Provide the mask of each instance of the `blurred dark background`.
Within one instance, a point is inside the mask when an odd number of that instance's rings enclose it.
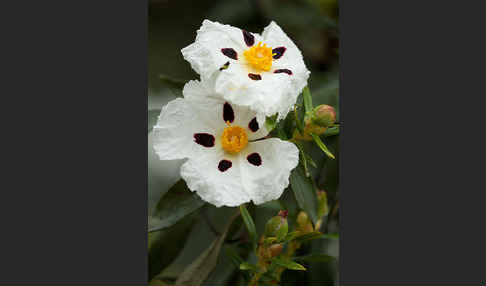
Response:
[[[159,80],[160,74],[185,81],[199,78],[182,56],[180,50],[194,41],[196,34],[204,19],[232,25],[259,34],[272,20],[276,21],[301,50],[307,67],[311,72],[309,82],[314,104],[330,104],[336,109],[339,122],[339,102],[338,98],[339,78],[339,49],[338,4],[336,0],[200,0],[196,1],[172,0],[151,0],[149,4],[148,82],[149,86],[148,103],[149,114],[148,157],[149,226],[151,221],[150,212],[160,199],[180,178],[179,171],[182,160],[159,161],[152,148],[152,136],[150,131],[162,107],[169,101],[176,98],[179,94]],[[167,230],[149,233],[149,274],[150,286],[169,286],[181,272],[210,245],[234,208],[217,208],[206,204],[201,210],[186,218]],[[338,285],[338,264],[336,260],[328,263],[309,263],[307,271],[285,271],[281,285]],[[227,243],[223,247],[216,267],[203,286],[236,285],[245,285],[240,272],[231,262],[227,254],[231,249],[242,250],[237,243]],[[311,153],[319,167],[312,171],[319,189],[325,189],[331,202],[337,202],[338,180],[338,161],[329,161],[317,147]],[[289,211],[289,217],[295,219],[297,213],[295,200],[291,191],[287,189],[280,200],[250,208],[259,234],[263,231],[266,221],[277,213],[285,203]],[[316,240],[301,249],[299,254],[323,253],[338,257],[339,240]],[[338,136],[333,136],[326,143],[331,151],[338,156]],[[329,227],[328,232],[338,232],[338,224],[336,219]],[[246,259],[254,262],[256,257],[251,253]],[[294,223],[289,219],[290,226]]]

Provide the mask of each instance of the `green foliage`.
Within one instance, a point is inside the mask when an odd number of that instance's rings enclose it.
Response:
[[[335,125],[331,127],[326,130],[322,136],[327,137],[337,135],[339,134],[339,125]]]
[[[323,263],[336,260],[335,259],[335,258],[329,255],[325,254],[310,254],[310,255],[294,257],[293,259],[295,260],[307,262],[319,262]]]
[[[244,204],[239,207],[242,218],[250,236],[250,240],[253,244],[253,248],[256,248],[257,240],[257,235],[255,225],[251,216],[246,208]]]
[[[315,189],[313,185],[312,179],[306,176],[303,167],[299,166],[291,172],[290,179],[290,184],[296,200],[300,208],[307,212],[314,224],[317,222],[317,197]]]
[[[162,230],[171,226],[189,214],[195,211],[204,205],[205,202],[200,199],[197,195],[189,190],[183,180],[179,180],[169,191],[168,193],[164,195],[155,208],[149,220],[149,232],[158,231]]]
[[[329,150],[319,136],[314,134],[311,134],[311,135],[315,142],[324,153],[329,157],[333,159],[335,159],[335,157]]]
[[[234,214],[229,220],[222,234],[218,236],[210,246],[192,263],[183,271],[176,281],[175,286],[198,286],[202,284],[217,264],[217,261],[221,247],[225,240],[228,231],[233,221],[236,217]]]
[[[286,268],[286,269],[295,270],[305,271],[306,269],[305,267],[295,262],[290,260],[279,259],[275,259],[271,261],[279,266]]]
[[[305,112],[306,116],[312,112],[313,108],[312,99],[310,91],[307,85],[303,90],[302,93],[304,105]]]
[[[301,243],[315,239],[321,238],[323,235],[322,233],[315,231],[316,232],[305,233],[307,234],[299,235],[293,239]]]
[[[164,231],[150,233],[148,256],[149,281],[160,272],[164,269],[178,256],[185,244],[192,226],[194,222],[192,217],[188,216],[175,225],[171,228]]]

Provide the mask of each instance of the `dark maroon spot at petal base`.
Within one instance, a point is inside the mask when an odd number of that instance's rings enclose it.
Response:
[[[228,122],[228,120],[231,124],[234,121],[235,117],[233,109],[231,105],[227,102],[226,101],[223,107],[223,116],[224,122]]]
[[[248,162],[253,165],[258,166],[259,166],[263,163],[262,162],[261,156],[257,153],[253,153],[247,156],[247,158]]]
[[[213,147],[214,145],[215,139],[213,135],[206,133],[197,133],[193,135],[196,143],[205,147]]]
[[[272,50],[272,54],[274,54],[276,55],[273,55],[273,59],[278,59],[283,56],[284,52],[285,54],[286,48],[284,47],[278,47],[273,49]]]
[[[292,75],[292,74],[291,70],[287,69],[278,69],[273,72],[275,73],[287,73],[288,75]]]
[[[248,126],[251,131],[254,132],[258,131],[259,129],[259,125],[256,118],[257,117],[253,118],[250,122]]]
[[[223,160],[220,161],[218,165],[218,169],[222,172],[224,172],[230,168],[232,167],[232,162],[228,160],[223,159]]]
[[[224,48],[220,50],[222,51],[221,52],[226,56],[232,59],[237,60],[237,53],[234,49],[230,48]]]
[[[249,73],[248,76],[250,79],[255,80],[260,80],[262,79],[260,75],[258,74]]]
[[[242,30],[245,42],[247,46],[252,46],[254,44],[255,40],[254,36],[250,33],[244,30]]]

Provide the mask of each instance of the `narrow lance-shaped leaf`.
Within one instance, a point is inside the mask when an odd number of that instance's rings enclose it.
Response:
[[[253,264],[251,264],[247,262],[242,262],[239,267],[240,270],[249,270],[255,272],[257,272],[259,270],[257,266]]]
[[[315,142],[322,151],[329,157],[333,159],[335,159],[335,157],[328,149],[325,144],[324,144],[319,136],[315,134],[311,134]]]
[[[243,203],[239,208],[244,223],[249,233],[250,239],[252,241],[254,250],[256,247],[257,241],[257,237],[256,228],[254,222],[245,205]]]
[[[300,134],[302,134],[304,133],[304,129],[302,121],[301,116],[299,116],[298,109],[297,107],[294,107],[294,114],[296,126]]]
[[[179,180],[161,199],[158,203],[149,219],[149,232],[158,231],[162,230],[171,226],[186,216],[197,210],[205,204],[205,202],[199,198],[196,194],[190,191],[183,180]]]
[[[309,89],[307,85],[303,90],[303,99],[305,111],[306,115],[311,113],[313,108],[312,99],[312,97]]]
[[[272,260],[273,263],[279,266],[292,270],[298,270],[305,271],[306,269],[305,267],[293,261],[275,258],[275,259]]]
[[[209,247],[180,274],[174,285],[175,286],[199,286],[205,281],[216,266],[220,251],[223,244],[227,235],[229,229],[232,223],[239,213],[237,212],[230,218],[223,231],[221,235],[217,237]]]
[[[297,236],[294,240],[302,243],[310,240],[317,239],[323,237],[323,234],[317,231],[313,231],[315,232],[312,232]]]
[[[312,178],[306,177],[306,176],[302,167],[299,166],[291,172],[290,179],[291,188],[293,192],[299,208],[303,209],[309,216],[314,224],[317,222],[317,197],[316,192],[313,185]]]

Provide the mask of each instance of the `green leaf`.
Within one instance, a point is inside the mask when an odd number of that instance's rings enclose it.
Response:
[[[317,239],[323,237],[323,234],[319,232],[315,231],[313,232],[312,232],[297,236],[294,240],[302,243],[310,240]]]
[[[234,247],[231,246],[229,244],[226,248],[226,254],[231,260],[234,265],[238,268],[240,267],[240,264],[244,262],[244,261],[234,248]]]
[[[339,125],[335,125],[331,127],[330,127],[327,129],[326,130],[322,136],[327,137],[337,135],[339,135],[339,130],[340,132]]]
[[[339,240],[339,233],[327,233],[329,234],[324,234],[322,238],[325,239]]]
[[[277,123],[277,114],[274,115],[270,117],[266,117],[265,124],[266,127],[269,133],[271,131],[276,127]]]
[[[155,279],[154,276],[159,274],[176,259],[186,244],[187,239],[194,223],[193,217],[187,216],[172,227],[162,231],[149,233],[150,241],[149,239],[148,263],[149,281]]]
[[[239,208],[244,223],[248,231],[251,240],[253,244],[253,248],[255,249],[256,248],[257,240],[257,235],[256,228],[254,222],[245,205],[243,203]]]
[[[290,184],[294,194],[296,200],[300,208],[306,212],[309,216],[314,224],[317,222],[317,197],[315,189],[313,185],[312,178],[306,177],[306,176],[302,167],[299,166],[291,172],[290,179]]]
[[[291,231],[293,232],[289,232],[285,238],[284,243],[287,242],[288,242],[294,239],[298,236],[299,236],[300,232],[301,231]]]
[[[190,191],[183,180],[179,180],[161,199],[158,203],[149,219],[149,232],[158,231],[162,230],[171,226],[186,216],[197,210],[205,204],[205,202],[199,198],[196,194]]]
[[[264,243],[268,245],[273,243],[277,241],[279,239],[276,237],[267,237],[264,239]]]
[[[297,107],[294,107],[294,113],[296,126],[300,134],[304,134],[303,119],[300,118],[304,116],[299,116],[298,109]]]
[[[310,114],[312,111],[313,110],[312,97],[309,89],[307,85],[303,90],[303,99],[305,111],[306,115]]]
[[[325,154],[329,157],[333,159],[335,159],[335,157],[328,149],[325,144],[324,144],[319,136],[314,134],[311,134],[311,135],[316,143]]]
[[[161,110],[160,109],[156,109],[154,110],[149,110],[148,113],[148,132],[150,132],[153,128],[153,127],[156,123],[160,114]]]
[[[323,254],[312,254],[304,256],[293,257],[294,260],[309,262],[327,262],[335,260],[335,258],[329,255]]]
[[[225,227],[223,232],[219,235],[207,249],[183,271],[178,278],[173,286],[198,286],[202,284],[213,270],[217,263],[217,262],[221,248],[224,242],[231,224],[238,215],[238,212],[230,218]]]
[[[305,271],[306,269],[305,267],[295,262],[290,260],[285,260],[276,258],[272,260],[272,262],[279,266],[292,270],[298,270]]]
[[[243,262],[239,265],[239,269],[242,270],[248,270],[256,272],[258,271],[258,267],[255,265],[247,262]]]

